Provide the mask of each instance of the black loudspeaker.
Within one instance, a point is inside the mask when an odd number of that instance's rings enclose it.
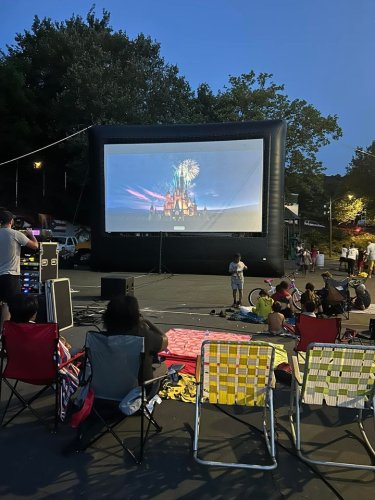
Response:
[[[127,276],[121,276],[110,275],[101,278],[101,300],[110,300],[114,297],[118,295],[134,295],[134,278]]]

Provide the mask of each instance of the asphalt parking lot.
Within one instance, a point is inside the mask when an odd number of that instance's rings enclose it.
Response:
[[[151,498],[160,499],[195,498],[309,498],[337,498],[354,499],[360,495],[370,498],[373,494],[374,474],[370,472],[308,467],[295,456],[291,442],[288,419],[289,387],[278,383],[275,390],[275,405],[279,467],[272,472],[221,469],[202,466],[194,462],[192,455],[192,430],[194,426],[194,404],[166,400],[157,408],[158,420],[163,427],[162,433],[152,436],[147,445],[145,459],[141,466],[133,465],[111,436],[106,436],[82,454],[64,454],[63,451],[75,435],[68,423],[61,425],[57,435],[50,434],[26,413],[0,432],[2,456],[0,487],[0,498]],[[135,281],[135,294],[138,298],[144,315],[165,331],[174,327],[251,334],[253,339],[270,340],[265,334],[265,326],[232,321],[217,314],[228,308],[232,300],[229,276],[214,276],[120,273],[133,276]],[[303,415],[308,449],[321,447],[323,442],[329,442],[335,459],[362,460],[370,463],[370,458],[359,441],[359,434],[351,412],[331,410],[314,412],[309,407]],[[262,458],[264,445],[260,436],[261,422],[259,416],[248,411],[235,411],[235,420],[214,409],[207,412],[207,434],[217,445],[220,455],[238,459],[255,456]],[[87,330],[101,326],[101,314],[107,303],[100,299],[102,274],[85,269],[60,270],[60,277],[69,277],[71,284],[75,326],[63,332],[68,341],[77,348],[83,345]],[[350,320],[343,320],[343,326],[366,332],[370,315],[362,313],[350,315]],[[319,271],[306,277],[297,276],[297,285],[303,289],[306,281],[312,281],[318,287],[322,282]],[[289,353],[293,351],[294,339],[273,337],[271,342],[284,344]],[[328,262],[325,268],[337,278],[344,276],[336,262]],[[245,291],[262,284],[262,279],[246,277]],[[367,418],[365,424],[371,437],[375,439],[371,418]],[[367,280],[369,292],[375,297],[375,280]],[[321,454],[326,457],[329,452],[322,448]],[[48,412],[48,397],[44,404]]]

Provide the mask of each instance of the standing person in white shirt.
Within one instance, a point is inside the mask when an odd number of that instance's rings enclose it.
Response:
[[[351,243],[350,247],[349,247],[347,256],[348,270],[348,276],[352,276],[354,273],[354,267],[356,262],[358,258],[358,254],[359,254],[357,247],[356,249],[354,243]]]
[[[368,271],[368,278],[371,278],[374,267],[375,261],[375,243],[374,243],[370,240],[368,245],[367,248],[366,255],[367,253]]]
[[[247,270],[247,266],[241,260],[241,254],[235,254],[234,259],[229,265],[229,272],[231,275],[231,284],[233,295],[233,302],[232,307],[238,307],[242,305],[242,301],[244,281],[243,271]],[[237,303],[237,291],[238,289],[239,299]]]
[[[348,247],[344,246],[341,249],[341,253],[339,263],[339,270],[342,270],[342,264],[344,264],[344,271],[345,269],[345,265],[347,262],[347,255],[349,247],[349,244]]]
[[[0,211],[0,303],[3,303],[1,313],[1,323],[0,328],[2,328],[2,322],[10,317],[7,304],[13,297],[21,292],[20,275],[20,259],[21,247],[24,246],[34,250],[38,249],[38,243],[31,231],[27,230],[26,235],[19,231],[13,230],[12,226],[14,222],[14,217],[9,211],[2,209]]]

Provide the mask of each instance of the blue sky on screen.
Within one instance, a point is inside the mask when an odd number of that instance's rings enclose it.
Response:
[[[173,192],[173,180],[175,168],[184,160],[192,160],[198,165],[199,173],[191,182],[189,190],[189,195],[196,200],[198,209],[223,209],[256,205],[260,206],[261,201],[263,180],[262,163],[262,141],[259,140],[257,149],[250,150],[246,149],[241,151],[235,148],[228,147],[220,151],[216,150],[215,143],[207,144],[207,151],[194,151],[194,144],[187,148],[182,145],[177,146],[181,151],[168,152],[168,146],[161,145],[162,152],[127,154],[106,154],[105,181],[106,203],[107,209],[116,208],[149,210],[152,203],[155,207],[162,207],[167,191]]]
[[[194,90],[201,82],[207,82],[215,92],[227,84],[229,75],[237,76],[250,71],[272,73],[276,84],[285,84],[285,92],[291,98],[305,99],[325,115],[337,113],[344,137],[321,149],[318,156],[330,174],[345,172],[357,146],[365,149],[374,139],[375,95],[374,91],[375,67],[372,60],[375,49],[374,21],[375,17],[375,0],[257,0],[157,0],[95,0],[96,11],[99,15],[104,7],[111,12],[111,24],[115,30],[123,29],[131,38],[142,32],[161,44],[161,53],[168,63],[175,64]],[[90,0],[0,0],[0,49],[12,43],[15,33],[30,28],[34,14],[60,21],[68,18],[73,13],[84,16],[94,2]]]

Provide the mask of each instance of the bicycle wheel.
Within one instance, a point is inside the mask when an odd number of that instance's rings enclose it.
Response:
[[[302,308],[301,303],[301,297],[302,293],[297,289],[295,289],[292,293],[292,301],[294,306],[297,310],[301,311]]]
[[[259,287],[260,288],[255,288],[250,291],[248,296],[248,300],[251,306],[256,306],[259,296],[259,292],[263,289]]]

